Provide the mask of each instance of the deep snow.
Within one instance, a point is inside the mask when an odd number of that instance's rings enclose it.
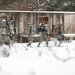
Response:
[[[14,43],[14,44],[9,51],[10,51],[10,56],[8,57],[0,57],[0,75],[75,75],[75,48],[74,44],[75,46],[75,42],[74,40],[69,43],[67,41],[63,41],[60,46],[61,47],[58,47],[59,43],[59,41],[51,39],[53,40],[49,41],[49,47],[45,47],[45,43],[44,41],[38,49],[37,44],[39,43],[32,43],[32,46],[31,47],[27,47],[27,43]]]

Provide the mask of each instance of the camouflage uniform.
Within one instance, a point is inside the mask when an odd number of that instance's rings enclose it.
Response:
[[[10,21],[10,32],[11,34],[9,35],[11,39],[11,44],[13,45],[13,43],[15,43],[15,41],[17,41],[17,35],[16,35],[16,23],[15,23],[15,20],[12,20]],[[10,35],[11,35],[11,36]]]
[[[11,24],[9,23],[11,23],[9,18],[5,16],[1,16],[3,17],[0,17],[0,41],[1,51],[0,51],[2,56],[4,57],[8,57],[9,55],[9,49],[12,36],[11,37],[13,30],[11,32],[11,26],[10,28]]]
[[[41,36],[39,38],[38,48],[40,46],[41,42],[45,40],[46,42],[46,46],[48,46],[48,40],[49,28],[47,25],[48,24],[43,24],[39,26],[37,30],[38,30],[38,31]]]
[[[26,45],[28,46],[31,46],[31,42],[32,43],[34,39],[33,38],[33,30],[31,25],[29,24],[27,24],[26,27],[26,33],[24,34],[26,34],[28,38],[28,42],[30,42]]]
[[[1,19],[0,24],[0,45],[6,44],[9,45],[10,41],[9,42],[9,37],[7,36],[6,29],[6,22],[5,18],[0,18]]]
[[[5,44],[9,46],[10,44],[10,40],[8,36],[7,36],[5,32],[3,32],[0,37],[0,43],[1,45]]]
[[[1,17],[0,18],[0,43],[1,45],[4,44],[10,45],[10,41],[12,40],[11,37],[12,39],[12,34],[14,34],[13,31],[14,31],[13,28],[10,18],[5,15]]]

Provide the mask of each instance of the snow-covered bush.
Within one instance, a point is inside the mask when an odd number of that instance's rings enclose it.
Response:
[[[9,50],[9,46],[4,44],[0,47],[0,55],[3,57],[9,57],[10,53]]]

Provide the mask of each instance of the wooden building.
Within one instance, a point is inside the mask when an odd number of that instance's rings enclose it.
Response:
[[[34,30],[34,36],[36,34],[36,30],[39,24],[40,23],[45,21],[49,27],[49,31],[51,35],[52,31],[52,25],[56,26],[55,27],[53,33],[55,35],[57,35],[59,30],[60,25],[62,28],[63,33],[75,33],[75,13],[73,12],[64,12],[58,11],[60,12],[56,11],[20,11],[6,10],[7,11],[3,10],[0,10],[0,14],[3,13],[7,14],[9,17],[11,15],[15,17],[15,19],[17,27],[17,34],[19,34],[19,36],[22,35],[24,35],[25,29],[26,24],[29,23],[31,24]]]

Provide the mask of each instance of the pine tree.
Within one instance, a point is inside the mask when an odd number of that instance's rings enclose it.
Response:
[[[44,6],[44,10],[55,11],[75,11],[75,0],[47,0],[46,3],[45,8]]]

